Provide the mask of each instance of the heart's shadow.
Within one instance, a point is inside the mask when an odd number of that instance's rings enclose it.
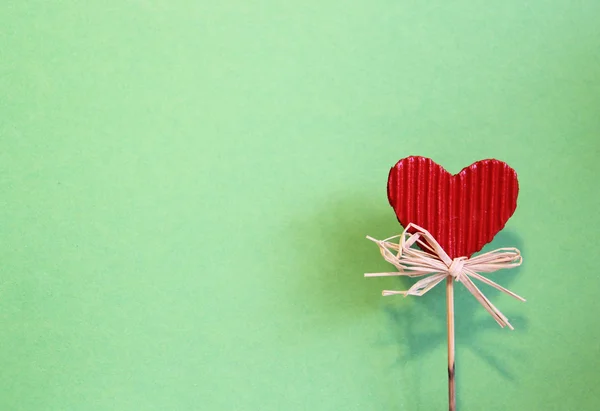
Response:
[[[383,238],[400,233],[403,229],[397,221],[393,211],[381,197],[366,193],[366,195],[327,201],[321,209],[293,225],[296,250],[302,250],[302,258],[294,259],[301,263],[300,271],[308,274],[299,286],[304,305],[317,305],[320,314],[311,325],[317,330],[328,331],[344,326],[369,312],[384,310],[386,323],[373,345],[389,352],[390,347],[396,347],[397,357],[390,362],[390,366],[403,368],[404,364],[415,361],[446,345],[446,304],[444,282],[422,297],[381,297],[381,289],[407,290],[414,281],[403,277],[364,279],[362,273],[396,270],[383,260],[376,246],[364,238],[368,234],[376,238]],[[471,294],[461,284],[455,284],[457,387],[457,400],[460,406],[463,383],[460,371],[461,359],[465,350],[471,351],[508,382],[515,382],[516,378],[510,367],[510,358],[519,358],[523,355],[494,340],[500,338],[500,334],[511,330],[502,330]],[[413,409],[430,410],[422,381],[419,375],[412,374],[404,379],[409,382],[402,387],[415,401]],[[505,229],[495,237],[494,241],[486,246],[483,251],[504,247],[517,247],[523,252],[522,240],[511,231]],[[508,288],[521,267],[495,273],[494,280]],[[515,328],[521,330],[527,330],[527,319],[518,313],[502,310]],[[479,287],[492,302],[501,293],[490,287]],[[445,362],[440,365],[440,378],[445,378]]]

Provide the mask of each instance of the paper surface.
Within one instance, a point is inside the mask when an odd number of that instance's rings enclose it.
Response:
[[[399,159],[415,153],[435,159],[452,173],[477,160],[496,156],[517,170],[521,187],[518,210],[485,250],[515,246],[527,257],[522,267],[495,274],[493,279],[528,298],[527,305],[492,290],[486,293],[512,321],[516,332],[501,330],[468,291],[456,286],[457,390],[459,411],[599,411],[600,327],[596,326],[599,311],[600,154],[600,2],[596,0],[501,1],[250,1],[116,0],[88,1],[4,0],[0,14],[0,411],[426,411],[447,410],[444,290],[433,289],[425,298],[378,298],[382,289],[407,289],[412,282],[392,278],[366,281],[362,273],[390,269],[364,234],[382,238],[402,232],[384,191],[389,168]]]

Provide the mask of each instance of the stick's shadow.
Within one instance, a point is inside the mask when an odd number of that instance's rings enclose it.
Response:
[[[315,304],[320,311],[312,325],[322,331],[338,328],[370,311],[383,309],[391,326],[385,328],[375,345],[396,347],[398,353],[391,365],[395,367],[414,361],[446,344],[446,303],[443,283],[421,297],[384,297],[390,300],[382,303],[381,289],[407,290],[414,281],[401,277],[366,279],[361,275],[365,272],[396,270],[383,260],[376,246],[364,238],[368,234],[376,238],[384,238],[400,233],[402,229],[390,207],[378,196],[367,195],[358,197],[328,202],[326,207],[294,227],[296,248],[304,251],[302,273],[310,273],[300,286],[310,288],[302,293],[303,304]],[[523,352],[510,350],[498,340],[502,334],[511,331],[501,328],[465,288],[458,283],[455,287],[457,385],[457,400],[460,406],[462,381],[460,367],[463,350],[469,350],[490,366],[506,381],[514,382],[517,377],[512,373],[508,359],[523,357]],[[482,252],[502,247],[517,247],[523,252],[522,239],[505,228]],[[411,396],[415,397],[417,409],[428,409],[427,400],[421,392],[420,376],[410,375]],[[493,273],[495,281],[508,288],[520,271],[518,268]],[[527,330],[526,317],[500,308],[517,330]],[[484,285],[481,290],[492,301],[502,293]],[[440,368],[445,369],[445,362]]]

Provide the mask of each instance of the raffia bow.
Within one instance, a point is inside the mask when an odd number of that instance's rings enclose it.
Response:
[[[519,250],[515,248],[501,248],[471,258],[461,257],[451,259],[441,246],[429,232],[415,224],[410,223],[401,235],[394,236],[384,240],[377,240],[369,236],[366,237],[379,246],[383,258],[397,268],[399,272],[375,273],[366,273],[364,277],[393,276],[424,277],[406,291],[396,291],[386,290],[382,291],[382,296],[399,295],[409,295],[422,296],[448,276],[453,277],[455,281],[461,282],[492,316],[501,327],[508,326],[511,330],[514,329],[506,317],[490,302],[473,282],[472,277],[497,289],[525,303],[525,299],[479,274],[489,273],[504,269],[516,267],[522,265],[522,257]],[[391,242],[396,238],[400,239],[398,243]],[[418,244],[421,249],[414,248]]]

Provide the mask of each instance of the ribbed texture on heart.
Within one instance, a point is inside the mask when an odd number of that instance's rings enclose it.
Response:
[[[400,160],[390,171],[388,182],[388,199],[396,214],[400,223],[405,227],[410,223],[414,223],[428,230],[436,239],[452,259],[461,256],[469,257],[474,253],[481,250],[505,225],[516,209],[519,185],[516,172],[504,162],[493,159],[479,161],[465,168],[456,175],[452,175],[431,159],[417,156],[413,156]]]

